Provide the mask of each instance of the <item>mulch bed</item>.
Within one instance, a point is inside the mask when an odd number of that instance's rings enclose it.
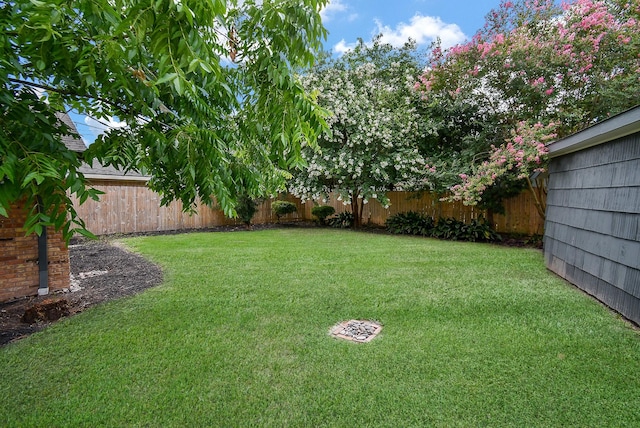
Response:
[[[79,291],[71,291],[21,299],[0,305],[0,345],[14,341],[45,328],[62,317],[71,316],[97,304],[121,297],[133,295],[143,290],[161,283],[163,277],[161,268],[140,256],[101,239],[100,241],[78,241],[70,245],[69,250],[71,274],[74,279],[72,289],[79,287]]]

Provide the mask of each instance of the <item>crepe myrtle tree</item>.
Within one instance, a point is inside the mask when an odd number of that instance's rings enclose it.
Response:
[[[331,112],[328,120],[329,128],[319,136],[317,149],[308,145],[304,146],[302,154],[307,163],[306,167],[296,172],[289,188],[290,192],[304,200],[325,201],[329,193],[335,192],[344,205],[350,205],[354,218],[354,227],[361,226],[362,206],[375,197],[386,207],[389,203],[386,192],[392,190],[409,190],[421,185],[425,161],[418,149],[418,142],[430,131],[429,122],[424,120],[422,101],[413,88],[421,69],[420,58],[414,43],[410,42],[400,49],[384,43],[377,36],[369,46],[360,40],[356,47],[339,58],[328,58],[304,75],[302,81],[305,88],[316,93],[318,104]]]
[[[550,0],[525,0],[521,1],[503,1],[498,9],[487,15],[486,25],[467,43],[443,51],[437,45],[433,47],[429,65],[416,86],[425,98],[440,105],[468,105],[472,114],[467,120],[493,124],[494,132],[478,146],[481,150],[461,162],[455,153],[428,160],[430,174],[435,178],[455,172],[460,181],[452,184],[452,199],[460,199],[469,204],[480,203],[494,184],[527,179],[525,173],[546,168],[546,153],[541,145],[553,137],[562,137],[637,104],[640,84],[640,3],[636,0],[574,0],[560,4]]]
[[[159,0],[151,2],[132,0],[11,0],[0,3],[0,164],[0,215],[6,216],[12,203],[22,204],[30,211],[25,226],[27,233],[40,233],[46,225],[61,229],[68,240],[75,231],[88,234],[71,201],[73,194],[83,203],[87,198],[97,199],[99,192],[89,187],[79,170],[82,157],[66,148],[61,139],[72,132],[55,115],[70,110],[104,121],[114,117],[128,125],[99,137],[84,154],[84,160],[122,168],[142,170],[151,176],[150,187],[161,194],[163,205],[179,199],[186,210],[192,210],[199,200],[210,205],[214,199],[227,215],[234,215],[237,195],[259,196],[283,188],[288,169],[301,162],[301,146],[314,147],[316,137],[326,126],[323,112],[305,91],[293,70],[310,66],[326,35],[319,13],[329,0]]]

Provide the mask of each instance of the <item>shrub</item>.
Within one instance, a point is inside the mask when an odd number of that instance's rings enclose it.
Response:
[[[323,206],[314,206],[311,211],[312,215],[318,218],[318,219],[321,224],[325,224],[325,219],[331,215],[335,213],[335,209],[331,206],[321,205]]]
[[[353,226],[354,222],[354,217],[353,213],[349,212],[342,212],[336,216],[329,219],[328,222],[331,227],[338,228],[349,228]]]
[[[253,217],[257,211],[258,204],[256,200],[252,199],[249,195],[244,194],[239,196],[236,206],[236,211],[239,218],[249,227],[251,223]]]
[[[280,218],[285,215],[293,213],[297,211],[297,207],[294,203],[287,201],[279,200],[275,200],[277,201],[272,202],[271,206],[272,212],[277,216],[277,222],[280,222]]]
[[[499,241],[501,240],[501,236],[494,231],[485,221],[484,218],[481,217],[477,219],[473,219],[466,229],[466,235],[465,239],[472,242],[479,241],[484,241],[488,242]]]
[[[465,223],[454,218],[444,218],[440,217],[438,221],[432,232],[432,236],[437,238],[449,240],[459,240],[463,239],[464,231],[466,225]]]
[[[386,219],[385,225],[388,232],[395,234],[403,234],[427,236],[431,236],[432,230],[434,226],[434,221],[432,217],[413,211],[407,211],[409,212],[399,213]]]
[[[431,235],[441,239],[454,240],[461,240],[474,242],[477,241],[486,241],[488,242],[501,240],[501,237],[481,218],[475,219],[468,225],[461,221],[454,218],[440,218]]]

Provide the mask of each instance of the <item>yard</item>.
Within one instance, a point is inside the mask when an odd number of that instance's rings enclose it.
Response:
[[[270,426],[637,426],[640,422],[640,333],[601,305],[546,270],[539,250],[320,229],[284,229],[249,232],[201,233],[124,239],[123,244],[164,267],[164,283],[137,295],[97,306],[0,350],[3,381],[0,387],[0,424],[4,426]],[[354,319],[375,321],[383,326],[381,333],[369,343],[355,343],[331,337],[328,330],[339,322]]]

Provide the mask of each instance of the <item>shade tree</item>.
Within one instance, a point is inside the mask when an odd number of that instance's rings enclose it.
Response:
[[[158,0],[150,3],[131,0],[93,0],[61,1],[12,0],[0,3],[0,164],[0,215],[7,216],[10,205],[19,203],[29,210],[26,231],[40,233],[45,226],[56,226],[68,239],[75,230],[88,234],[71,201],[72,194],[82,202],[100,194],[89,186],[79,169],[83,160],[121,168],[140,170],[151,176],[150,187],[161,194],[163,205],[179,199],[187,210],[194,208],[199,200],[210,205],[215,200],[227,215],[234,215],[237,195],[260,196],[283,188],[290,167],[301,163],[301,145],[312,146],[318,133],[326,126],[323,113],[305,91],[293,70],[311,65],[326,33],[318,13],[328,0]],[[82,156],[63,145],[63,138],[72,132],[55,114],[71,110],[103,121],[115,118],[128,124],[99,137]]]
[[[351,207],[355,228],[361,224],[362,208],[369,200],[377,198],[382,205],[390,204],[385,192],[392,190],[409,190],[421,185],[421,178],[424,174],[424,160],[419,151],[419,142],[432,130],[429,122],[424,120],[424,107],[419,95],[412,88],[421,69],[420,57],[415,44],[410,42],[401,48],[395,48],[376,37],[370,45],[360,41],[356,47],[339,58],[329,57],[301,77],[304,87],[316,94],[318,104],[330,112],[327,120],[329,128],[320,135],[317,149],[305,145],[302,154],[307,163],[306,167],[295,172],[289,188],[294,195],[318,203],[325,202],[332,191],[342,203]]]

